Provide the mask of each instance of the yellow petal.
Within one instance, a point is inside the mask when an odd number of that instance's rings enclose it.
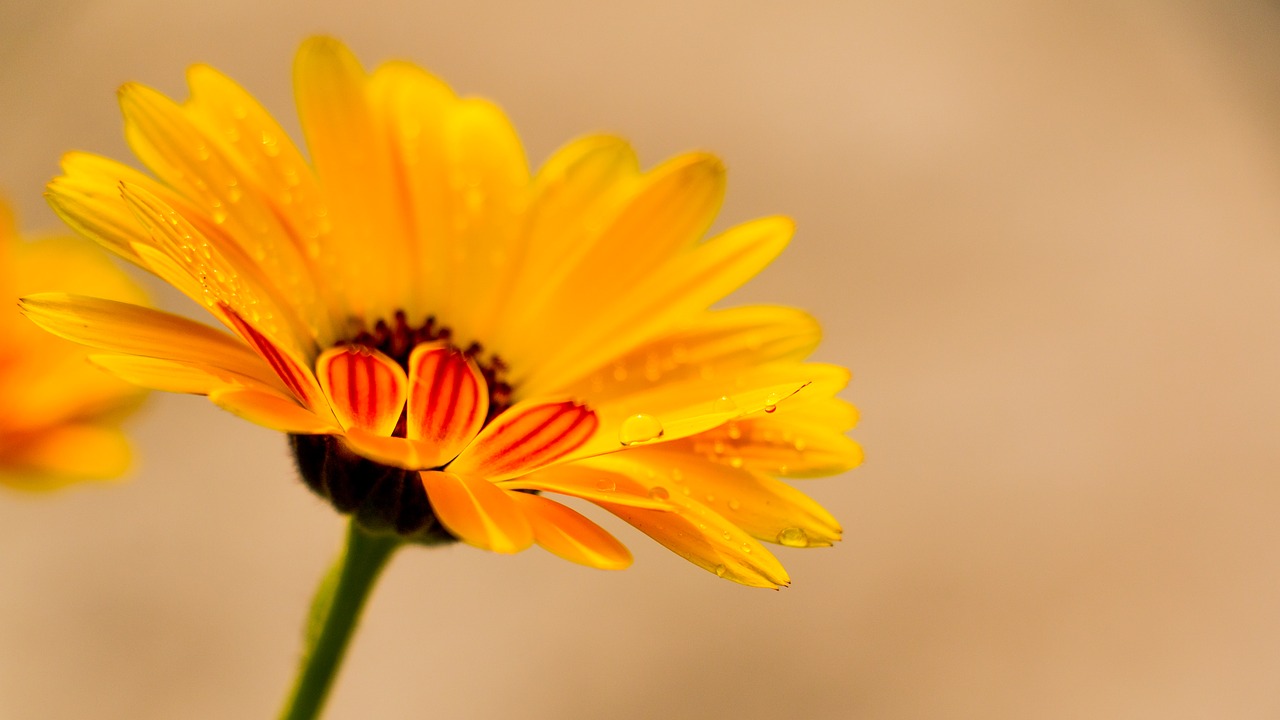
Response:
[[[275,430],[292,434],[339,434],[341,429],[328,420],[322,418],[285,395],[257,389],[226,388],[213,390],[209,395],[210,400],[220,407],[256,424]]]
[[[667,503],[650,495],[649,488],[637,482],[624,473],[571,463],[552,466],[498,483],[500,487],[509,490],[531,490],[562,494],[598,503],[604,502],[662,511],[672,509]]]
[[[137,355],[189,363],[201,363],[249,377],[268,386],[282,386],[263,360],[241,342],[226,334],[179,316],[126,303],[57,293],[43,293],[20,299],[19,306],[25,315],[47,331],[76,342],[116,353]]]
[[[662,488],[661,494],[680,495],[701,503],[754,537],[764,541],[796,547],[830,546],[841,538],[841,528],[837,520],[815,501],[785,483],[761,474],[680,451],[669,444],[622,453],[592,461],[593,465],[637,478],[650,488]]]
[[[552,463],[581,447],[592,436],[598,425],[595,414],[588,408],[577,403],[565,402],[526,402],[515,405],[493,419],[476,438],[448,467],[451,472],[485,478],[492,482],[529,472]]]
[[[192,290],[191,280],[197,280],[200,291],[192,297],[218,315],[220,306],[226,307],[294,355],[310,357],[314,350],[314,341],[308,328],[299,320],[293,305],[276,300],[274,288],[255,279],[256,270],[243,262],[230,257],[208,239],[185,218],[159,198],[140,187],[123,184],[121,190],[124,199],[150,233],[155,244],[189,279],[175,279],[174,284],[181,289]]]
[[[407,411],[407,435],[410,439],[421,440],[437,448],[441,465],[455,457],[478,434],[486,419],[489,405],[487,386],[483,373],[458,349],[421,343],[410,355],[410,393]]]
[[[540,169],[532,184],[523,240],[512,248],[511,266],[519,269],[508,281],[502,322],[492,327],[492,344],[519,363],[526,355],[535,355],[544,348],[537,334],[525,331],[544,316],[545,302],[556,294],[557,286],[549,281],[577,264],[579,258],[591,248],[607,221],[627,198],[639,173],[635,154],[625,140],[607,135],[594,135],[577,139],[556,151]]]
[[[516,381],[528,394],[544,393],[559,387],[639,345],[692,314],[699,313],[734,290],[769,264],[786,245],[795,227],[789,218],[773,217],[745,223],[703,243],[691,252],[679,255],[654,272],[647,282],[604,296],[582,296],[568,306],[591,310],[589,315],[557,316],[562,325],[544,332],[544,336],[566,338],[564,342],[547,352]]]
[[[449,86],[416,66],[402,62],[389,62],[378,67],[368,82],[369,121],[386,137],[391,184],[372,202],[394,205],[369,221],[394,224],[368,240],[388,245],[386,253],[396,258],[394,266],[387,268],[377,282],[389,285],[404,303],[401,308],[415,318],[439,312],[451,284],[449,256],[459,249],[454,240],[449,163],[443,131],[446,120],[459,103]],[[368,204],[350,209],[351,214],[377,212],[382,206]],[[335,193],[345,180],[334,178]],[[355,217],[352,222],[369,222]]]
[[[864,457],[861,447],[845,435],[840,425],[834,422],[811,422],[785,404],[774,414],[753,416],[730,422],[712,430],[670,444],[663,451],[689,453],[721,463],[778,476],[794,478],[822,477],[847,471],[859,465]],[[811,404],[800,401],[795,406]]]
[[[677,508],[671,513],[605,503],[600,505],[685,559],[723,578],[753,587],[776,588],[790,584],[789,576],[775,557],[747,533],[705,506],[669,489],[669,502]]]
[[[515,501],[531,524],[535,540],[542,547],[566,560],[598,569],[615,570],[625,569],[632,564],[632,556],[626,547],[609,533],[574,510],[548,499],[532,494],[515,492],[508,495]]]
[[[77,480],[114,478],[128,470],[131,459],[130,449],[124,436],[119,430],[95,425],[73,424],[39,433],[17,446],[5,449],[3,463],[10,468],[9,484],[22,489],[49,490]]]
[[[316,375],[335,416],[345,429],[357,427],[381,436],[389,436],[395,428],[403,410],[408,392],[408,381],[403,370],[395,361],[378,351],[359,346],[352,345],[328,349],[319,355],[316,366]]]
[[[125,355],[90,355],[90,361],[119,378],[133,384],[150,389],[168,392],[207,395],[220,388],[237,387],[248,387],[276,393],[281,391],[251,378],[205,364]]]
[[[579,310],[582,297],[611,297],[637,286],[651,282],[658,270],[682,251],[692,248],[711,225],[723,200],[726,171],[719,159],[706,153],[690,153],[669,160],[645,175],[635,188],[634,194],[623,203],[620,211],[573,265],[562,265],[563,270],[543,279],[547,285],[558,289],[557,297],[549,301],[546,314],[560,316]]]
[[[517,134],[502,110],[487,100],[469,98],[461,101],[444,126],[444,146],[450,174],[447,212],[452,231],[446,251],[437,261],[446,274],[441,280],[440,316],[448,319],[460,337],[488,337],[499,318],[511,277],[525,269],[513,260],[512,247],[523,196],[530,179],[524,152]]]
[[[767,363],[801,360],[815,349],[821,337],[821,330],[815,318],[800,310],[775,306],[748,306],[697,314],[679,326],[609,361],[559,391],[567,396],[590,398],[594,404],[616,402],[628,396],[636,396],[654,389],[692,382],[708,385],[718,381],[722,386],[708,390],[727,393],[741,389],[748,381],[744,373]]]
[[[303,43],[294,61],[295,96],[303,131],[333,225],[334,241],[326,259],[326,275],[342,287],[352,313],[358,317],[390,317],[410,295],[415,268],[405,250],[408,240],[404,228],[404,190],[400,188],[391,158],[389,131],[373,111],[369,79],[355,56],[336,39],[314,36]]]
[[[510,554],[526,550],[534,541],[533,529],[524,513],[506,491],[483,479],[464,477],[447,472],[423,471],[421,475],[431,505],[436,516],[449,532],[468,544],[491,551]]]

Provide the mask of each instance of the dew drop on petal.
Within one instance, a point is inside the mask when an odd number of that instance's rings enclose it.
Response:
[[[738,469],[742,468],[744,464],[743,458],[739,456],[734,456],[729,459],[729,463],[732,468]]]
[[[715,566],[714,571],[717,576],[723,578],[727,573],[727,568],[724,564],[720,564]]]
[[[741,439],[742,435],[742,431],[739,425],[734,422],[732,422],[727,425],[726,431],[729,438],[735,440]]]
[[[659,500],[666,500],[670,497],[668,491],[663,487],[659,486],[655,486],[648,491],[649,497]]]
[[[616,490],[616,482],[610,478],[607,477],[597,480],[596,485],[597,490],[604,492],[612,492]]]
[[[747,543],[744,542],[741,546],[741,549],[744,554],[751,554],[752,550],[751,546]]]
[[[713,411],[717,413],[726,413],[735,412],[739,409],[737,403],[731,398],[727,396],[722,396],[713,403]]]
[[[780,398],[775,394],[771,394],[766,398],[764,408],[765,412],[772,413],[776,411],[778,403],[780,402]]]
[[[736,499],[730,499],[728,502],[729,509],[735,511],[741,509],[741,502]]]
[[[658,419],[651,415],[640,413],[628,417],[623,421],[619,430],[619,440],[622,445],[631,445],[652,440],[663,435],[664,431],[662,424]]]
[[[807,534],[802,528],[796,527],[788,527],[780,532],[777,538],[779,543],[788,547],[808,547],[810,543]]]

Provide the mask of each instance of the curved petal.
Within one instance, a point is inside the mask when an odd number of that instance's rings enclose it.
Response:
[[[533,494],[516,492],[509,494],[523,512],[532,527],[535,540],[540,546],[566,560],[598,569],[615,570],[625,569],[632,564],[632,556],[625,546],[605,530],[572,509],[551,500]]]
[[[278,205],[263,188],[258,176],[224,137],[225,127],[207,113],[178,105],[157,91],[132,82],[120,89],[120,105],[125,118],[126,136],[136,155],[167,184],[176,189],[221,231],[220,244],[225,248],[233,245],[254,261],[260,274],[282,290],[292,306],[301,308],[300,318],[319,320],[321,332],[329,332],[322,324],[330,315],[319,297],[317,281],[310,259],[316,248],[285,221]],[[278,151],[281,139],[288,144],[288,139],[259,128],[255,147],[270,139]],[[197,84],[208,73],[193,68]],[[237,104],[247,115],[250,105]]]
[[[222,388],[247,387],[279,394],[280,390],[251,378],[205,364],[127,355],[99,355],[88,356],[90,361],[113,375],[132,384],[154,390],[169,392],[205,395]]]
[[[409,368],[410,387],[407,411],[407,435],[410,439],[421,440],[437,448],[443,463],[454,458],[479,432],[484,424],[489,406],[486,381],[480,371],[462,352],[449,346],[424,344],[416,347],[410,355]]]
[[[449,472],[423,471],[421,477],[434,513],[449,532],[468,544],[484,549],[507,554],[516,553],[527,549],[534,541],[533,529],[524,513],[506,491],[483,479],[460,476]]]
[[[841,539],[842,530],[837,520],[816,502],[791,486],[760,473],[673,450],[669,444],[614,455],[590,462],[594,465],[632,476],[651,489],[662,488],[660,494],[676,495],[698,502],[760,540],[796,547],[830,546]]]
[[[789,218],[772,217],[741,224],[673,258],[653,272],[649,282],[605,296],[579,297],[576,308],[591,307],[589,316],[579,312],[550,316],[557,326],[544,328],[541,337],[559,337],[567,340],[541,355],[515,380],[530,395],[548,393],[589,372],[613,357],[618,357],[694,313],[701,312],[758,273],[784,249],[795,229]]]
[[[757,541],[738,527],[707,507],[677,492],[670,495],[670,502],[676,509],[670,513],[607,503],[600,505],[685,559],[721,577],[744,585],[775,589],[790,584],[789,576],[778,560]]]
[[[776,306],[746,306],[700,313],[677,327],[609,361],[558,391],[567,396],[589,398],[593,404],[607,404],[650,393],[655,389],[693,383],[708,385],[718,381],[726,392],[739,389],[749,381],[747,373],[761,365],[780,362],[798,364],[818,346],[822,330],[812,315],[798,309]]]
[[[200,363],[250,377],[263,384],[284,389],[279,380],[262,359],[234,337],[183,317],[136,305],[109,300],[56,293],[43,293],[22,298],[18,306],[28,318],[49,332],[72,341],[113,352],[190,363]]]
[[[292,434],[339,434],[341,429],[288,397],[280,394],[257,389],[224,388],[212,390],[209,394],[209,399],[218,406],[256,424],[275,430]]]
[[[583,446],[597,429],[598,421],[594,412],[585,406],[569,401],[557,402],[528,402],[517,404],[498,416],[484,428],[476,438],[448,467],[451,472],[486,478],[493,482],[532,471],[556,461]]]
[[[509,490],[529,490],[554,493],[580,498],[595,503],[605,502],[662,511],[672,509],[666,502],[649,494],[649,488],[622,473],[573,463],[552,466],[498,483],[500,487]]]
[[[395,428],[404,409],[408,390],[408,381],[404,371],[396,362],[379,351],[355,345],[349,345],[328,349],[319,355],[316,365],[317,378],[335,416],[345,429],[359,428],[381,436],[390,436]]]

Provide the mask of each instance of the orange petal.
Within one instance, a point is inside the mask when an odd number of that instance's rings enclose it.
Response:
[[[325,350],[319,357],[316,364],[318,380],[337,418],[344,428],[359,427],[381,436],[389,436],[394,430],[406,401],[408,382],[403,369],[393,360],[382,353],[362,346],[352,345]]]
[[[410,387],[407,414],[407,437],[424,441],[437,448],[443,464],[454,458],[481,430],[488,412],[488,397],[487,384],[479,369],[457,349],[439,345],[418,345],[411,354],[409,364]]]
[[[501,482],[500,487],[509,490],[534,490],[561,494],[598,503],[607,502],[662,511],[673,509],[666,502],[649,494],[649,488],[620,472],[571,463],[553,466]]]
[[[400,437],[390,437],[376,434],[358,427],[347,428],[343,439],[353,452],[377,463],[409,470],[420,470],[434,468],[444,465],[448,458],[439,459],[439,454],[433,446],[423,442]]]
[[[256,424],[276,430],[294,434],[337,434],[340,429],[308,409],[297,404],[294,400],[276,393],[254,389],[219,389],[210,392],[209,399],[217,405]]]
[[[605,530],[572,509],[546,498],[531,494],[515,492],[510,494],[531,524],[536,542],[545,549],[569,561],[599,569],[619,570],[631,566],[632,556],[625,546]]]
[[[582,446],[592,436],[599,424],[593,410],[574,402],[529,402],[516,405],[501,414],[485,427],[480,434],[449,466],[449,471],[482,477],[494,481],[516,476],[549,464]]]
[[[745,532],[705,506],[678,493],[670,493],[670,502],[677,507],[674,512],[662,512],[606,503],[599,504],[669,549],[693,563],[721,577],[744,585],[776,589],[789,584],[789,577],[779,561],[757,541]]]
[[[463,541],[480,548],[501,553],[513,554],[528,548],[534,541],[533,529],[525,515],[508,493],[487,480],[460,476],[447,472],[423,471],[421,477],[435,515],[448,530]]]

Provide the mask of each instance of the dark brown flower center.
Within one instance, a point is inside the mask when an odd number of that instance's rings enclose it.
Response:
[[[438,523],[417,472],[383,465],[354,454],[336,435],[290,435],[290,442],[298,469],[305,483],[317,494],[331,503],[340,513],[352,515],[365,529],[375,532],[395,533],[415,542],[434,544],[457,540]],[[482,372],[489,394],[489,405],[486,423],[511,406],[513,389],[507,378],[507,367],[497,354],[487,353],[477,341],[462,346],[455,343],[452,330],[431,316],[421,325],[411,326],[404,311],[396,311],[390,322],[380,319],[371,325],[354,319],[348,337],[334,346],[357,345],[377,350],[391,358],[408,371],[409,358],[414,348],[423,343],[446,343],[462,351]],[[406,414],[403,410],[393,435],[405,437]]]

